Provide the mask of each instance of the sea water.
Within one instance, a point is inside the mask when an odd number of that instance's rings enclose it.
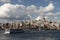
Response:
[[[45,31],[47,30],[43,31],[27,31],[23,33],[10,34],[4,34],[4,30],[0,30],[0,40],[60,40],[60,31],[59,30],[55,31]]]

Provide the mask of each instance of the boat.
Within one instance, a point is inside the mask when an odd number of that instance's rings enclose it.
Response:
[[[5,34],[13,34],[20,33],[24,33],[24,30],[22,29],[12,29],[8,30],[10,29],[5,29]]]
[[[15,34],[18,33],[24,33],[24,30],[22,29],[10,29],[10,34],[14,34],[13,33]]]
[[[5,29],[5,34],[10,34],[10,30],[9,29]]]

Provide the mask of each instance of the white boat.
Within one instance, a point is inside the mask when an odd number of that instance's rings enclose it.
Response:
[[[10,30],[9,29],[5,29],[5,34],[10,34]]]

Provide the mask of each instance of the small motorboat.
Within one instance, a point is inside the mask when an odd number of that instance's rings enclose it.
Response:
[[[5,34],[10,34],[10,30],[9,29],[5,29]]]

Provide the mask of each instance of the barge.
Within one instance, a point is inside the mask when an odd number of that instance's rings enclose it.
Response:
[[[12,29],[8,30],[10,29],[5,29],[5,34],[13,34],[20,33],[24,33],[24,30],[22,29]]]
[[[22,29],[10,29],[10,34],[12,34],[15,33],[13,34],[18,33],[24,33],[24,30]]]

